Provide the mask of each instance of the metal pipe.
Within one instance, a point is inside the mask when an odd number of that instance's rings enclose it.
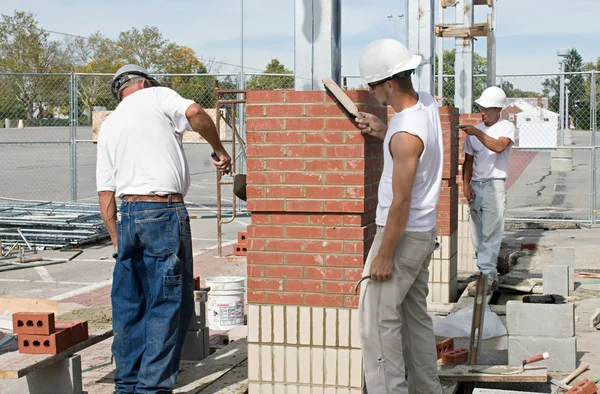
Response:
[[[69,261],[66,259],[55,259],[51,260],[43,259],[43,261],[34,263],[23,263],[12,261],[4,261],[11,265],[0,267],[0,272],[15,270],[26,268],[30,268],[48,265],[60,264]]]
[[[597,169],[596,156],[597,152],[596,143],[596,116],[597,111],[596,96],[596,72],[592,70],[591,79],[591,89],[590,106],[592,110],[591,133],[591,143],[592,147],[591,154],[591,166],[592,170],[591,189],[591,195],[590,216],[592,225],[596,224],[597,198]]]

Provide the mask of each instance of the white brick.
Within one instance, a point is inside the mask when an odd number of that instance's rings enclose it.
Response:
[[[273,381],[278,382],[285,382],[285,358],[284,356],[285,352],[285,348],[282,346],[273,346]]]
[[[299,354],[298,368],[298,379],[299,383],[307,384],[311,383],[310,378],[311,380],[311,349],[308,347],[302,347],[297,349]]]
[[[284,306],[273,306],[273,343],[284,343],[284,338],[285,327],[284,318],[285,318],[284,313]]]
[[[351,347],[354,348],[360,348],[360,340],[358,322],[358,309],[352,309],[351,312]]]
[[[326,346],[337,346],[337,309],[333,308],[328,308],[325,310],[326,328],[325,334],[326,336],[326,343],[325,341]]]
[[[327,347],[329,348],[325,348],[325,363],[324,367],[325,373],[325,385],[335,385],[337,381],[337,350],[334,348]]]
[[[298,323],[298,307],[294,307],[288,306],[286,309],[286,344],[298,344],[298,335],[297,331]]]
[[[250,305],[248,308],[248,342],[252,343],[253,342],[259,342],[260,318],[260,306],[256,305]]]
[[[349,394],[351,393],[350,389],[342,388],[338,388],[337,390],[337,394]]]
[[[450,260],[446,259],[445,258],[442,262],[441,271],[441,282],[445,283],[449,282],[450,276]]]
[[[312,394],[324,394],[324,387],[322,386],[313,386],[312,389]]]
[[[362,388],[360,389],[352,389],[350,392],[350,394],[361,394],[363,393]]]
[[[312,344],[315,346],[323,346],[324,326],[324,311],[322,308],[314,307],[312,310]]]
[[[272,347],[268,345],[260,345],[261,361],[261,381],[273,381],[273,372],[272,351]]]
[[[286,347],[285,361],[286,373],[286,379],[285,379],[287,383],[294,383],[298,382],[298,348],[294,347]]]
[[[259,383],[257,383],[249,382],[248,389],[248,394],[261,394],[261,388]]]
[[[339,394],[339,391],[334,387],[325,387],[324,390],[324,394]]]
[[[299,326],[300,327],[299,332],[299,343],[303,345],[310,345],[311,337],[311,307],[300,307]]]
[[[350,323],[351,325],[350,316],[350,309],[338,309],[338,325],[339,347],[350,347]]]
[[[349,377],[350,369],[350,349],[338,349],[338,385],[343,386],[350,386],[350,375]]]
[[[272,341],[272,308],[269,304],[269,306],[261,306],[261,343],[268,343]]]
[[[264,394],[274,394],[277,393],[273,391],[273,386],[270,384],[261,384],[261,393]]]
[[[435,260],[437,261],[432,261],[432,263],[430,266],[433,271],[433,281],[436,282],[441,282],[442,278],[441,269],[442,271],[441,260]]]
[[[248,344],[248,379],[251,381],[256,381],[260,380],[260,366],[261,362],[260,357],[260,346],[256,344]]]
[[[362,387],[362,381],[363,371],[362,362],[363,362],[361,350],[359,349],[352,349],[350,353],[350,387]]]
[[[287,389],[286,394],[299,394],[298,387],[299,386],[291,385],[287,384],[286,387]]]
[[[309,386],[300,386],[299,389],[299,394],[311,394],[311,387]]]
[[[324,384],[324,348],[312,348],[312,384],[320,385]]]
[[[274,394],[285,393],[286,389],[286,387],[284,384],[278,383],[279,384],[274,384],[273,389]]]

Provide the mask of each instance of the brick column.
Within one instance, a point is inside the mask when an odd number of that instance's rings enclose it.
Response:
[[[458,271],[469,275],[477,271],[474,249],[472,245],[469,220],[469,208],[463,192],[462,171],[462,165],[464,162],[464,155],[463,148],[466,135],[462,130],[459,135],[460,146],[459,147],[459,174],[458,178],[459,190],[458,210],[459,214],[458,221]],[[481,114],[460,114],[460,124],[467,124],[476,125],[481,122]]]
[[[353,287],[361,277],[363,264],[375,233],[374,217],[377,200],[377,189],[382,167],[382,141],[364,137],[323,91],[258,91],[247,93],[247,181],[248,209],[252,214],[252,223],[248,230],[248,336],[249,394],[263,392],[310,392],[310,386],[320,390],[360,394],[362,385],[362,360],[357,330],[357,313],[358,297],[353,295]],[[377,113],[385,121],[386,108],[371,102],[367,91],[349,91],[349,96],[363,110]]]

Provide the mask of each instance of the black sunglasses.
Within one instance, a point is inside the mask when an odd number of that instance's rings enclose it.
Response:
[[[376,82],[372,82],[367,84],[371,89],[373,89],[379,85],[380,85],[386,82],[387,81],[392,79],[394,77],[389,77],[382,80]]]

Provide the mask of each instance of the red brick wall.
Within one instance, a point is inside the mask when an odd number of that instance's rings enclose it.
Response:
[[[462,170],[462,166],[464,162],[464,152],[463,150],[464,142],[467,134],[459,130],[459,173],[457,178],[457,182],[459,186],[459,200],[460,204],[467,204],[467,200],[465,199],[462,187],[463,183],[462,181],[463,175]],[[481,123],[481,114],[471,113],[473,114],[460,114],[460,124],[465,124],[476,125]]]
[[[370,137],[365,138],[323,91],[257,91],[247,93],[247,181],[248,209],[252,214],[252,224],[248,229],[248,302],[255,303],[348,307],[357,307],[358,299],[353,294],[353,285],[360,279],[364,262],[375,232],[374,218],[377,201],[377,189],[382,166],[382,142]],[[375,113],[386,121],[386,108],[373,102],[367,91],[348,91],[348,95],[358,105],[360,110]]]
[[[442,185],[437,210],[437,226],[438,234],[444,236],[448,236],[452,234],[456,231],[458,222],[458,187],[457,183],[459,152],[459,116],[458,109],[454,107],[442,107],[440,110],[440,117],[442,128],[444,152],[444,159],[442,179]]]

